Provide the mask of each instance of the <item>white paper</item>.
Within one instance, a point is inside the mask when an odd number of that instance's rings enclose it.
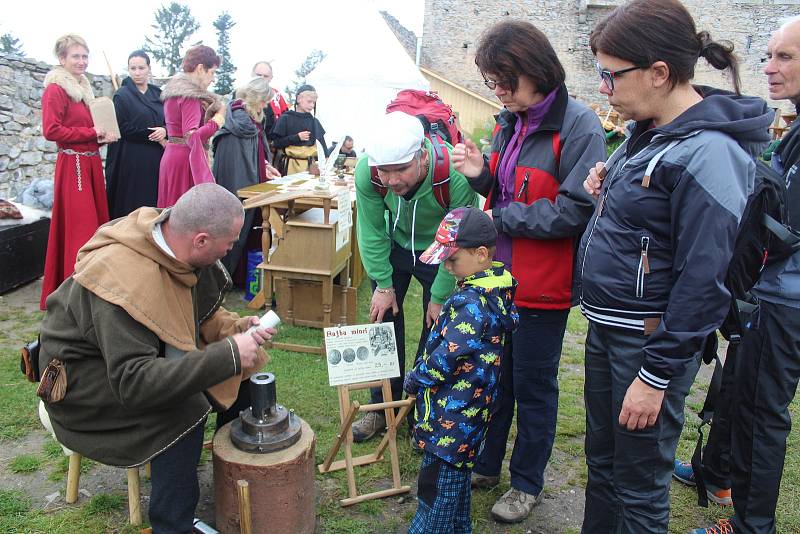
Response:
[[[352,205],[350,201],[350,192],[348,188],[344,187],[338,190],[337,197],[338,223],[340,232],[348,229],[352,227]]]
[[[353,325],[325,328],[324,335],[329,381],[330,386],[351,384],[400,376],[395,336],[393,323]]]
[[[336,249],[337,253],[340,250],[350,242],[350,231],[349,227],[343,230],[338,221],[337,222],[337,228],[335,240],[336,240]]]

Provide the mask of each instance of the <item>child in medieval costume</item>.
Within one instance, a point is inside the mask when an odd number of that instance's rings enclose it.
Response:
[[[324,137],[325,131],[319,121],[314,115],[316,107],[317,93],[312,85],[301,85],[297,91],[294,109],[283,112],[267,136],[281,155],[277,164],[278,170],[284,175],[306,171],[317,156],[316,140],[322,144],[323,149],[327,152]]]

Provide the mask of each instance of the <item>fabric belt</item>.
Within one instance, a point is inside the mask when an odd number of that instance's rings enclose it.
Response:
[[[100,151],[76,151],[71,149],[59,148],[57,152],[70,156],[75,156],[77,183],[77,188],[79,192],[82,191],[82,173],[80,161],[80,157],[100,157]]]

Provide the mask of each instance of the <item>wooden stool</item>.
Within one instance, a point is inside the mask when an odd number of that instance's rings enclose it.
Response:
[[[130,524],[135,525],[141,525],[141,521],[139,467],[127,468],[128,501]],[[67,486],[65,500],[68,504],[76,503],[78,496],[78,490],[82,455],[73,452],[69,457],[69,465],[67,477]],[[149,472],[149,464],[147,464],[146,471]]]

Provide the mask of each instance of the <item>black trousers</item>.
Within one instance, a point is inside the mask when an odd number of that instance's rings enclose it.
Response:
[[[533,495],[538,495],[544,487],[544,472],[552,451],[555,436],[558,408],[558,370],[563,341],[569,310],[538,310],[527,308],[519,308],[520,326],[510,337],[511,349],[505,354],[501,363],[500,396],[492,415],[484,443],[484,447],[474,466],[474,471],[482,475],[495,476],[500,474],[507,447],[507,441],[516,406],[517,433],[509,466],[512,487]]]
[[[393,314],[391,309],[384,314],[383,322],[390,322],[394,324],[399,364],[400,376],[390,380],[393,400],[399,400],[402,395],[402,387],[405,374],[405,323],[403,309],[403,303],[412,277],[416,278],[423,288],[422,311],[423,322],[415,357],[419,356],[423,351],[430,329],[425,326],[425,317],[431,296],[431,287],[438,272],[439,266],[426,264],[419,260],[420,252],[414,253],[395,245],[391,250],[389,261],[393,269],[392,281],[399,310],[397,315]],[[377,403],[383,402],[382,390],[374,387],[371,391],[371,403]],[[377,284],[373,281],[372,285],[373,291]]]
[[[736,393],[732,408],[731,469],[732,491],[735,513],[732,523],[737,534],[776,533],[775,513],[786,452],[786,441],[791,428],[791,419],[788,408],[795,395],[800,375],[800,309],[761,300],[749,328],[745,330],[736,367]]]
[[[204,432],[204,422],[199,424],[163,452],[151,460],[151,492],[149,510],[149,518],[154,534],[191,534],[195,510],[199,499],[199,488],[197,468],[202,448]]]

